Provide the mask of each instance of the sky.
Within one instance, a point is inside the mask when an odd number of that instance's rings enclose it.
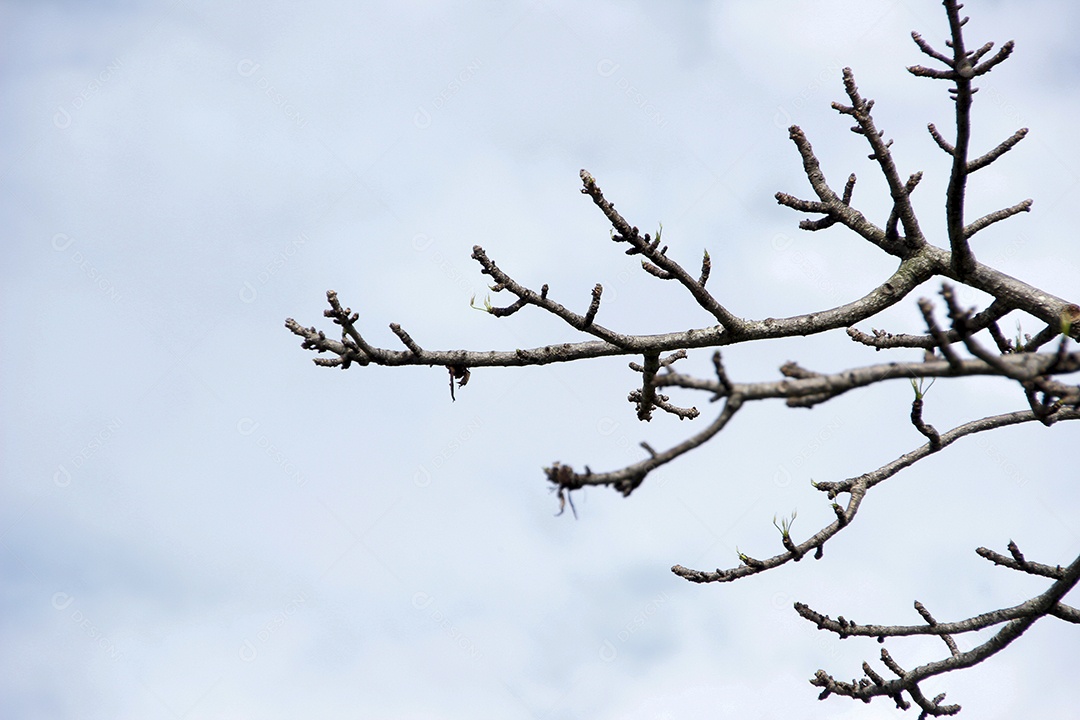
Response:
[[[534,2],[116,2],[0,2],[0,194],[4,417],[0,434],[0,704],[4,718],[608,718],[900,718],[887,702],[818,701],[808,681],[819,668],[849,679],[880,652],[875,641],[837,640],[796,617],[794,601],[862,623],[917,624],[916,599],[944,622],[1015,604],[1044,591],[1047,583],[990,565],[973,551],[1015,540],[1030,560],[1067,565],[1080,547],[1075,464],[1059,448],[1076,446],[1077,427],[1016,427],[963,441],[880,485],[823,557],[727,585],[693,585],[669,572],[674,563],[707,570],[782,551],[773,518],[799,512],[791,534],[799,541],[831,521],[829,504],[809,481],[845,479],[874,469],[925,442],[909,423],[911,387],[896,381],[804,411],[774,401],[746,407],[714,441],[652,474],[629,499],[601,487],[574,494],[579,518],[562,515],[541,470],[555,461],[612,471],[688,437],[720,411],[703,396],[673,391],[671,400],[703,411],[695,422],[662,415],[640,424],[626,396],[639,382],[623,357],[530,369],[479,369],[451,403],[445,368],[319,368],[284,326],[286,316],[327,330],[325,291],[335,289],[370,343],[400,349],[387,324],[397,321],[424,349],[509,349],[588,339],[534,308],[500,319],[469,307],[492,295],[470,254],[477,243],[513,278],[583,313],[595,282],[605,286],[598,322],[624,333],[667,332],[712,324],[686,294],[647,275],[610,240],[606,220],[579,190],[584,167],[632,224],[662,231],[670,255],[694,270],[708,249],[713,293],[739,317],[779,317],[833,307],[865,294],[895,269],[891,259],[840,228],[806,234],[773,193],[811,194],[786,127],[803,127],[835,189],[856,171],[855,205],[880,224],[888,213],[888,193],[861,140],[828,105],[842,99],[841,68],[851,66],[903,173],[925,171],[914,202],[930,241],[942,246],[947,163],[925,126],[952,127],[946,84],[910,76],[903,68],[926,60],[909,38],[914,29],[943,51],[947,25],[940,2]],[[1072,209],[1080,175],[1074,120],[1080,110],[1075,3],[969,2],[968,46],[1016,40],[1014,57],[977,84],[972,154],[981,154],[1023,126],[1029,138],[970,182],[969,218],[1033,197],[1033,211],[983,231],[973,246],[979,260],[1075,303],[1079,263]],[[1063,717],[1075,711],[1076,631],[1046,619],[989,664],[924,684],[965,707],[962,718]],[[771,381],[787,359],[824,373],[918,354],[857,347],[842,331],[723,351],[733,381]],[[1026,404],[1014,384],[981,379],[935,383],[924,416],[940,430]],[[915,300],[941,289],[931,282],[861,330],[923,331]],[[905,667],[945,657],[941,641],[912,639],[887,645]],[[711,374],[707,349],[679,362],[684,373]],[[1007,317],[1005,331],[1038,332],[1034,319]],[[962,302],[983,308],[987,297],[963,289]]]

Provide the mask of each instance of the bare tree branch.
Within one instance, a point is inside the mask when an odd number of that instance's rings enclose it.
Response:
[[[825,527],[797,546],[798,553],[803,554],[824,545],[825,542],[850,525],[868,491],[916,462],[950,445],[962,437],[998,428],[1041,419],[1035,413],[1029,410],[988,417],[966,423],[940,435],[940,442],[936,450],[928,443],[869,473],[837,482],[816,482],[812,485],[820,491],[825,492],[830,500],[841,494],[849,494],[848,506],[843,510],[844,520],[838,520]],[[671,567],[673,573],[693,582],[728,582],[783,565],[795,558],[793,552],[788,551],[757,562],[755,566],[745,566],[725,570],[705,571],[693,570],[680,565]],[[1063,410],[1058,420],[1080,420],[1080,411],[1073,409]]]
[[[641,441],[645,457],[617,470],[599,473],[554,461],[544,472],[558,498],[560,515],[568,504],[574,516],[573,492],[587,486],[609,486],[627,497],[650,473],[715,438],[746,403],[780,398],[790,407],[811,408],[852,391],[900,378],[911,384],[915,396],[907,417],[926,443],[868,472],[841,480],[812,483],[827,498],[834,520],[800,541],[792,535],[793,517],[774,522],[781,535],[776,547],[759,557],[736,550],[738,565],[706,572],[675,565],[673,573],[695,583],[731,582],[813,556],[822,560],[827,541],[852,527],[859,510],[876,486],[965,437],[1035,420],[1048,427],[1080,417],[1080,385],[1065,383],[1064,376],[1080,371],[1080,355],[1069,342],[1080,339],[1080,304],[1062,299],[977,261],[969,240],[982,229],[1032,209],[1031,199],[989,213],[965,225],[967,176],[1001,158],[1028,134],[1024,127],[980,157],[969,161],[974,80],[1011,56],[1013,42],[1006,42],[994,55],[991,41],[967,51],[959,2],[944,0],[952,53],[938,52],[918,32],[911,35],[919,50],[944,68],[908,67],[913,76],[949,81],[956,129],[955,141],[947,140],[932,123],[926,126],[933,140],[952,160],[945,200],[948,249],[928,243],[910,198],[924,175],[914,171],[903,180],[890,145],[872,117],[873,101],[862,97],[850,68],[843,69],[842,82],[849,104],[833,103],[833,109],[854,119],[853,132],[864,137],[891,194],[888,215],[879,227],[851,204],[857,176],[850,172],[840,195],[833,190],[805,133],[794,124],[788,131],[816,200],[776,192],[777,204],[819,217],[800,220],[799,227],[812,232],[840,224],[899,262],[895,270],[866,295],[837,306],[779,319],[738,317],[721,298],[725,288],[706,289],[714,259],[706,249],[696,278],[669,255],[660,235],[643,234],[614,208],[591,173],[581,169],[582,190],[612,226],[611,240],[627,245],[627,255],[640,255],[644,273],[680,285],[709,316],[701,327],[651,335],[632,335],[598,324],[604,288],[597,282],[583,315],[554,300],[548,284],[534,291],[500,268],[478,244],[471,253],[496,294],[506,291],[515,299],[501,307],[485,298],[482,309],[501,319],[533,307],[557,317],[586,340],[510,350],[427,350],[395,322],[389,328],[406,350],[375,347],[359,332],[359,314],[341,305],[335,292],[328,290],[325,316],[341,328],[334,338],[289,318],[285,324],[324,367],[423,365],[449,371],[451,399],[477,368],[526,366],[630,355],[635,387],[627,395],[640,421],[649,421],[656,409],[689,421],[700,415],[696,406],[679,407],[661,390],[672,388],[710,393],[709,402],[723,400],[723,406],[709,424],[664,451]],[[886,696],[900,708],[919,705],[923,717],[956,714],[961,705],[944,703],[945,694],[928,697],[919,685],[923,680],[978,664],[1005,648],[1040,618],[1049,616],[1080,625],[1080,610],[1060,601],[1080,579],[1080,556],[1066,567],[1030,562],[1010,540],[1008,556],[979,547],[978,554],[997,565],[1053,581],[1046,591],[1017,606],[993,610],[954,622],[939,622],[921,602],[913,604],[922,622],[914,625],[858,624],[841,616],[835,620],[797,602],[796,613],[841,638],[937,635],[946,646],[948,657],[908,670],[883,648],[880,671],[863,662],[863,679],[842,682],[820,669],[811,682],[822,689],[821,698],[836,695],[864,701]],[[724,366],[719,347],[814,335],[842,328],[853,341],[875,349],[916,348],[924,351],[923,361],[879,363],[820,373],[792,360],[782,365],[774,380],[735,383]],[[934,380],[976,376],[1000,378],[1015,384],[1019,411],[968,420],[942,433],[926,420],[926,394]],[[906,299],[918,286],[939,280],[948,323],[939,320],[934,304],[927,298],[916,300],[925,327],[863,332],[854,327]],[[694,348],[713,348],[713,377],[701,378],[678,372],[674,366]],[[1037,334],[1007,338],[998,322],[1013,311],[1036,318]],[[952,283],[959,283],[989,295],[993,300],[983,310],[961,306]],[[996,635],[968,650],[961,649],[957,637],[999,625]]]
[[[831,693],[865,701],[880,696],[897,698],[906,691],[928,715],[953,715],[961,709],[958,705],[943,707],[937,702],[929,701],[922,694],[918,684],[924,680],[948,672],[974,666],[1004,649],[1025,632],[1039,619],[1048,615],[1058,615],[1054,611],[1060,601],[1080,580],[1080,557],[1077,557],[1045,592],[1015,607],[996,611],[955,623],[928,622],[927,626],[859,626],[849,621],[834,621],[796,602],[796,611],[803,617],[816,623],[820,629],[830,630],[842,637],[865,635],[881,638],[920,634],[935,634],[943,636],[973,631],[1003,623],[1003,627],[989,639],[966,652],[952,652],[956,645],[950,645],[950,656],[942,660],[931,662],[905,672],[883,648],[882,661],[898,676],[896,680],[882,681],[879,675],[868,673],[869,681],[847,683],[837,680],[823,670],[818,671],[811,683],[823,689],[822,700]],[[864,662],[864,673],[870,666]]]

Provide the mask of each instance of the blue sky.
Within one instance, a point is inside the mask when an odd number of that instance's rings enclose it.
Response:
[[[610,240],[604,218],[579,191],[583,167],[634,224],[663,230],[672,255],[692,267],[710,250],[713,292],[737,315],[762,319],[832,307],[865,293],[894,269],[891,260],[839,228],[808,235],[772,194],[811,195],[785,127],[801,125],[835,187],[857,172],[856,204],[872,219],[887,215],[887,194],[862,142],[828,104],[841,99],[840,68],[851,65],[903,172],[925,171],[915,202],[925,231],[941,245],[948,166],[924,126],[951,127],[946,85],[912,77],[903,68],[921,61],[911,29],[942,49],[947,25],[939,2],[832,2],[532,3],[0,2],[2,129],[3,427],[2,436],[0,705],[8,718],[498,718],[895,717],[887,704],[818,703],[807,681],[819,667],[848,678],[879,653],[877,643],[837,642],[794,616],[793,601],[862,622],[915,623],[914,599],[949,621],[1020,602],[1046,586],[980,560],[973,549],[1016,541],[1032,560],[1067,564],[1080,546],[1075,472],[1056,449],[1077,441],[1075,427],[1015,428],[962,442],[871,492],[855,526],[830,544],[824,557],[731,585],[691,585],[668,572],[673,563],[704,569],[736,564],[735,548],[764,557],[781,549],[771,518],[798,510],[794,537],[827,524],[832,511],[808,481],[850,477],[875,468],[924,442],[907,421],[911,389],[898,382],[801,412],[773,403],[746,408],[713,443],[652,475],[630,499],[599,488],[577,495],[578,520],[559,516],[541,469],[555,460],[606,471],[641,459],[640,441],[664,448],[696,430],[666,415],[642,426],[625,398],[637,380],[622,358],[543,368],[477,371],[451,404],[443,368],[316,368],[282,321],[324,326],[325,290],[336,290],[372,343],[398,348],[387,323],[398,322],[425,348],[511,349],[582,338],[536,310],[497,320],[468,306],[488,289],[469,253],[477,243],[510,275],[581,312],[596,281],[606,288],[598,322],[625,333],[663,332],[710,324],[688,297],[648,276]],[[1025,125],[1030,137],[971,181],[970,217],[1032,197],[1033,211],[979,234],[978,259],[1073,301],[1078,267],[1072,207],[1080,172],[1075,142],[1077,9],[1066,2],[970,2],[969,45],[1016,39],[1015,57],[979,83],[973,140],[978,155]],[[1074,705],[1061,689],[1076,665],[1075,635],[1047,619],[992,664],[926,686],[964,705],[966,717],[1065,716]],[[893,359],[856,347],[842,333],[725,350],[733,380],[773,380],[786,359],[823,372]],[[935,384],[925,414],[939,429],[1025,405],[1015,385],[978,380]],[[937,292],[931,284],[872,324],[894,332],[921,331],[915,297]],[[908,667],[943,656],[942,643],[914,640],[888,647]],[[696,351],[682,369],[708,375],[710,352]],[[704,397],[674,396],[703,410],[702,424],[717,410]]]

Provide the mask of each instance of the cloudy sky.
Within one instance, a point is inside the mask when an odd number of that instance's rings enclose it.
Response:
[[[849,679],[880,652],[876,642],[835,641],[794,616],[793,601],[861,622],[916,623],[916,599],[944,621],[1027,600],[1047,585],[988,564],[973,549],[1016,541],[1032,560],[1070,563],[1080,545],[1076,475],[1057,448],[1078,442],[1076,427],[1014,428],[963,442],[880,486],[824,557],[730,585],[692,585],[669,573],[673,563],[709,570],[781,551],[772,517],[797,511],[796,540],[828,523],[832,511],[808,481],[843,479],[875,468],[924,442],[907,421],[911,388],[897,382],[802,412],[774,403],[749,407],[709,446],[653,474],[630,499],[601,488],[577,494],[578,519],[560,516],[541,469],[554,461],[609,471],[682,439],[719,409],[691,393],[672,398],[704,412],[693,424],[663,415],[642,426],[625,398],[637,381],[622,358],[555,367],[477,371],[452,404],[443,368],[316,368],[283,319],[324,327],[325,290],[336,289],[370,342],[398,349],[387,323],[398,322],[425,348],[512,349],[583,338],[533,309],[499,320],[468,306],[489,291],[469,253],[477,243],[511,276],[581,312],[596,281],[606,288],[598,322],[622,332],[647,333],[708,326],[710,318],[611,244],[605,219],[579,191],[578,171],[586,167],[632,223],[663,230],[671,255],[692,267],[710,250],[713,292],[737,315],[763,319],[828,308],[862,295],[894,269],[891,260],[842,230],[801,234],[798,215],[775,204],[776,190],[811,195],[785,128],[796,122],[807,132],[835,188],[857,172],[856,204],[880,223],[888,198],[862,141],[828,105],[842,98],[840,68],[851,65],[903,172],[926,171],[915,202],[931,241],[940,244],[948,164],[924,126],[951,127],[947,87],[903,71],[923,59],[908,35],[915,28],[942,50],[946,23],[939,1],[591,3],[549,2],[117,2],[0,2],[0,115],[3,312],[0,705],[6,718],[784,718],[894,718],[887,703],[818,702],[808,680],[819,667]],[[1032,130],[1020,147],[972,179],[970,217],[1034,197],[1034,211],[979,234],[979,259],[1075,302],[1079,260],[1075,238],[1078,9],[1061,2],[970,2],[969,45],[1017,40],[1015,57],[979,83],[973,152],[980,154],[1022,126]],[[978,718],[1062,716],[1074,710],[1076,631],[1047,619],[989,665],[927,685]],[[773,380],[786,359],[823,372],[887,359],[835,334],[724,351],[735,381]],[[939,382],[927,397],[926,419],[943,431],[974,417],[1024,407],[1018,388],[1001,381]],[[890,642],[889,649],[907,667],[944,656],[941,642]],[[921,331],[913,296],[872,325],[894,331]],[[683,361],[685,372],[709,373],[709,351]]]

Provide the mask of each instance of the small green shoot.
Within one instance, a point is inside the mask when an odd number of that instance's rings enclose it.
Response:
[[[792,513],[790,518],[785,518],[781,519],[779,525],[777,522],[777,518],[774,514],[773,522],[774,526],[780,531],[783,538],[786,539],[790,539],[790,529],[797,515],[797,510],[792,512]]]
[[[1025,337],[1022,333],[1022,327],[1020,321],[1017,319],[1016,326],[1016,334],[1013,341],[1014,348],[1014,352],[1020,353],[1025,351],[1024,347],[1023,338]]]
[[[920,378],[917,380],[911,377],[910,381],[917,400],[922,400],[937,379],[932,377],[929,384],[924,387],[925,378]]]
[[[470,300],[470,307],[474,309],[490,313],[493,311],[494,307],[490,301],[490,296],[486,296],[482,307],[477,306],[475,302],[477,296],[473,295]]]

